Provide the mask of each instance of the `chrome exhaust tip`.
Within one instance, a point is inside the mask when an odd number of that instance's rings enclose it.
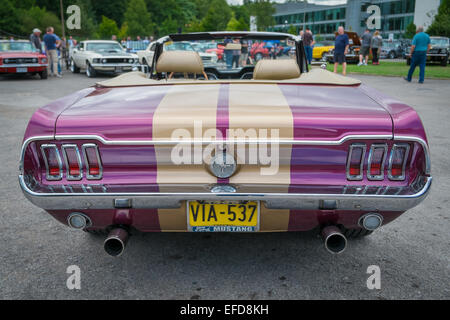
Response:
[[[325,248],[331,253],[334,254],[339,254],[345,251],[345,250],[347,246],[347,240],[338,227],[334,226],[328,226],[324,228],[323,227],[321,234],[324,241]]]
[[[119,228],[112,229],[111,231],[107,237],[104,242],[104,250],[110,255],[116,257],[120,256],[123,252],[127,243],[129,235],[128,231],[123,228]]]

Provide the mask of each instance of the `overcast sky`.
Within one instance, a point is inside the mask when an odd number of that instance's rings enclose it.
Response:
[[[308,0],[309,3],[324,4],[330,5],[334,5],[339,4],[346,3],[346,0]],[[242,2],[242,0],[226,0],[231,4],[241,4]],[[286,1],[284,0],[273,0],[276,2],[282,3]]]

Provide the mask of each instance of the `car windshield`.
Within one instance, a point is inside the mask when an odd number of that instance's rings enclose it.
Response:
[[[432,45],[436,46],[440,46],[444,47],[449,45],[449,39],[441,38],[431,38],[430,41]]]
[[[87,51],[104,52],[122,52],[123,48],[117,43],[110,43],[106,42],[102,43],[100,42],[98,43],[87,43],[86,49]]]
[[[262,59],[287,59],[295,57],[295,43],[291,40],[271,40],[228,38],[223,39],[184,41],[175,41],[165,42],[163,50],[170,51],[195,51],[199,53],[205,67],[211,67],[217,69],[231,69],[236,71],[240,70],[246,66],[253,66],[258,61]]]
[[[8,51],[27,52],[35,52],[36,50],[32,44],[28,42],[20,42],[8,41],[6,42],[0,42],[0,51],[4,52]]]

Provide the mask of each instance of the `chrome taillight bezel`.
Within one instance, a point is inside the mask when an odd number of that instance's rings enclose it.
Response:
[[[366,144],[362,143],[355,143],[350,145],[347,159],[346,168],[346,172],[347,180],[354,181],[359,181],[363,180],[364,172],[363,170],[364,168],[366,149],[367,148]],[[356,149],[357,148],[361,148],[362,152],[360,164],[360,174],[358,175],[351,175],[350,173],[351,157],[354,149]]]
[[[389,158],[388,175],[389,180],[396,181],[402,181],[406,179],[406,165],[409,157],[410,145],[407,143],[396,143],[392,146]],[[395,151],[399,148],[404,148],[405,150],[405,155],[403,159],[402,168],[402,172],[401,176],[393,176],[392,173],[393,158]]]
[[[62,168],[63,167],[60,153],[56,145],[54,144],[42,144],[40,148],[46,169],[46,180],[51,181],[57,181],[62,180],[63,175]],[[49,164],[46,153],[45,152],[46,149],[50,149],[54,150],[58,164],[59,170],[59,174],[57,175],[51,175],[50,172]]]
[[[75,144],[63,144],[62,147],[62,153],[64,158],[66,169],[66,179],[69,180],[75,181],[80,180],[83,178],[83,166],[81,157],[78,146]],[[76,154],[78,166],[79,166],[79,175],[71,175],[70,172],[70,165],[69,160],[67,154],[67,149],[74,149]]]
[[[385,163],[387,155],[388,148],[387,144],[372,144],[369,153],[368,160],[367,179],[370,180],[375,181],[379,181],[384,180]],[[375,149],[380,149],[378,148],[383,149],[383,155],[382,160],[380,166],[380,175],[372,175],[371,172],[371,168],[373,159],[373,155],[375,151]]]
[[[103,169],[100,156],[100,155],[97,144],[90,143],[88,144],[83,144],[82,147],[82,151],[84,156],[86,167],[86,178],[89,180],[98,180],[102,179],[103,173]],[[89,159],[87,153],[87,149],[90,148],[94,148],[97,159],[97,161],[99,168],[99,174],[97,175],[91,175],[90,172],[90,168]]]

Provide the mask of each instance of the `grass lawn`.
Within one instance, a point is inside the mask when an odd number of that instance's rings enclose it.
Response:
[[[375,65],[361,66],[359,67],[355,64],[347,64],[347,74],[353,73],[374,75],[387,76],[406,76],[410,67],[406,65],[406,62],[387,62],[381,61],[379,65]],[[450,79],[450,64],[446,67],[435,65],[427,64],[425,71],[425,78],[443,78]],[[333,71],[334,65],[328,63],[327,68],[329,71]],[[417,67],[414,73],[414,77],[418,78],[419,74],[419,68]],[[342,68],[341,64],[338,68],[338,72],[341,73],[342,72]]]

